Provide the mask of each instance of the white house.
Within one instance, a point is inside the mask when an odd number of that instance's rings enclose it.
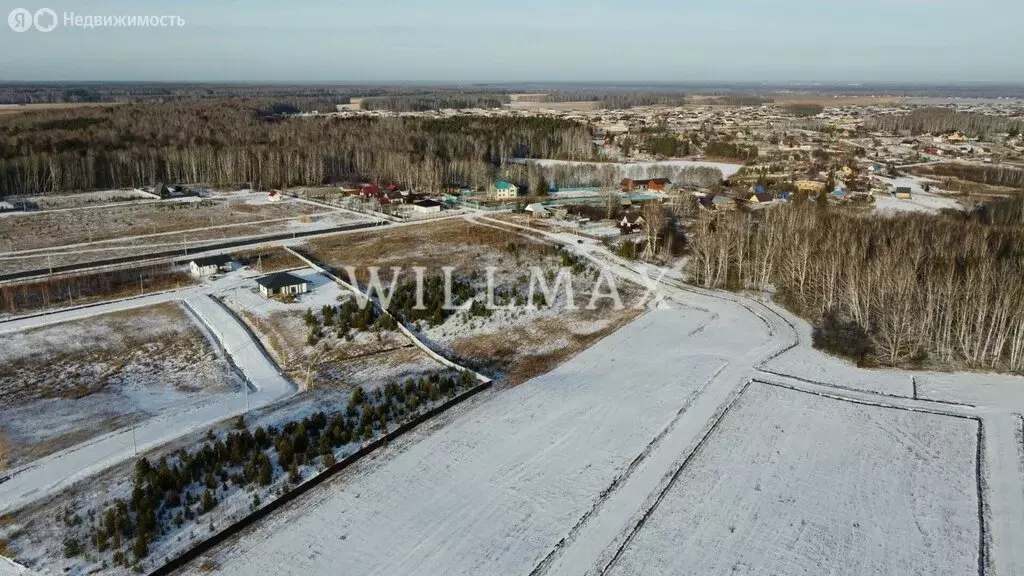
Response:
[[[200,277],[207,277],[212,276],[222,271],[231,271],[233,260],[230,255],[216,255],[210,257],[194,259],[190,263],[190,270],[193,276]]]
[[[279,202],[283,200],[283,195],[281,191],[275,189],[268,192],[268,201],[273,202]]]
[[[261,277],[256,280],[261,293],[264,297],[269,298],[276,296],[292,296],[309,292],[308,281],[286,272],[281,272]]]
[[[518,198],[519,193],[519,187],[507,181],[500,180],[494,184],[493,198],[501,200]]]
[[[412,203],[412,207],[415,212],[422,213],[439,213],[442,209],[442,204],[434,200],[424,199]]]

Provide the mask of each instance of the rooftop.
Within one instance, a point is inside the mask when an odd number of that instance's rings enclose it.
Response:
[[[280,272],[257,278],[256,283],[270,290],[276,290],[285,287],[306,284],[307,281],[292,274],[285,272]]]
[[[220,255],[216,255],[195,259],[190,261],[200,267],[215,266],[223,266],[233,261],[233,258],[227,254]]]

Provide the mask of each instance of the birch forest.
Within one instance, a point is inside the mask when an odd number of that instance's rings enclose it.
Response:
[[[584,124],[551,118],[515,118],[457,117],[440,119],[414,118],[266,117],[266,102],[216,102],[129,103],[106,107],[20,114],[0,118],[0,196],[53,193],[146,186],[156,182],[201,184],[223,187],[246,183],[262,188],[353,182],[395,184],[417,190],[436,190],[449,185],[487,186],[508,157],[590,160],[593,156],[592,134]]]
[[[1024,373],[1024,199],[1002,201],[1000,208],[970,216],[909,214],[891,217],[866,217],[807,204],[792,204],[754,213],[739,212],[701,218],[691,228],[693,254],[688,266],[694,282],[708,288],[763,290],[774,287],[778,300],[795,313],[816,324],[816,344],[867,365],[983,369]]]

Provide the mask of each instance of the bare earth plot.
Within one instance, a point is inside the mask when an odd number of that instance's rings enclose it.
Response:
[[[342,475],[216,553],[212,559],[223,574],[249,574],[271,564],[282,574],[527,574],[579,520],[602,501],[607,491],[672,423],[699,391],[704,389],[728,362],[715,353],[752,346],[767,336],[753,316],[722,314],[721,328],[701,329],[714,314],[687,308],[670,312],[652,311],[547,374],[510,389],[487,394],[449,413],[429,428],[398,442],[379,456]],[[648,353],[660,345],[666,350],[656,355]],[[197,564],[185,573],[199,573]]]
[[[610,574],[784,574],[788,575],[933,574],[977,575],[979,567],[978,422],[972,419],[862,405],[754,382],[748,388],[682,470],[663,499],[611,567]]]
[[[0,335],[0,443],[0,464],[11,466],[22,464],[167,410],[193,404],[231,392],[240,385],[222,357],[180,305],[170,302],[145,308],[126,311],[31,330]]]

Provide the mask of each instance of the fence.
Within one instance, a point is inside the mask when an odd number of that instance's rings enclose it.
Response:
[[[362,298],[368,298],[380,312],[394,320],[397,327],[411,342],[436,361],[448,367],[461,371],[467,371],[472,373],[479,382],[491,382],[488,377],[453,362],[434,351],[423,342],[389,311],[382,306],[378,301],[361,292],[357,287],[341,279],[311,259],[286,246],[285,250],[302,260],[315,270]]]

